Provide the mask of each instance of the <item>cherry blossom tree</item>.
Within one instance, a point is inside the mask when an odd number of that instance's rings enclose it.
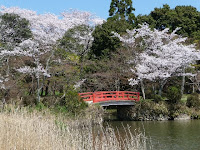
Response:
[[[140,83],[144,99],[145,99],[145,96],[143,80],[146,79],[152,81],[156,81],[160,83],[159,95],[161,95],[162,90],[167,81],[167,79],[173,76],[179,76],[192,75],[190,74],[186,74],[184,70],[188,67],[191,67],[190,64],[193,63],[200,58],[200,53],[196,50],[194,45],[188,45],[184,44],[187,38],[184,38],[175,34],[179,27],[171,33],[169,33],[167,28],[161,31],[155,29],[151,30],[147,24],[142,24],[140,29],[136,29],[129,31],[127,31],[127,35],[123,37],[116,33],[114,34],[125,44],[123,45],[127,46],[130,50],[131,48],[134,58],[128,62],[133,64],[131,71],[138,77],[135,79],[130,79],[130,84],[133,85]],[[137,51],[139,46],[140,52]]]
[[[17,45],[13,51],[6,50],[2,51],[0,55],[6,55],[23,56],[30,57],[36,67],[25,66],[17,69],[19,72],[36,76],[37,82],[37,91],[38,103],[40,100],[40,88],[41,90],[40,80],[41,76],[50,76],[49,69],[49,63],[51,59],[54,54],[54,50],[56,49],[58,39],[60,39],[64,35],[66,31],[76,26],[81,25],[88,25],[92,26],[103,22],[103,20],[95,16],[88,12],[83,12],[75,10],[71,10],[67,12],[64,12],[59,16],[50,13],[44,14],[38,14],[33,11],[16,7],[9,7],[11,8],[2,7],[0,12],[3,14],[8,13],[16,14],[23,18],[27,19],[30,24],[30,28],[32,32],[33,37],[23,41],[18,45]],[[42,55],[50,54],[46,60],[45,64],[41,62]]]
[[[20,17],[19,15],[11,13],[12,14],[4,13],[0,13],[0,89],[2,97],[2,103],[5,104],[11,90],[15,88],[13,85],[15,81],[15,78],[10,71],[15,64],[11,64],[11,61],[13,61],[12,56],[13,56],[12,52],[17,45],[21,42],[25,40],[30,38],[32,36],[31,31],[29,28],[29,24],[28,20],[25,19]]]

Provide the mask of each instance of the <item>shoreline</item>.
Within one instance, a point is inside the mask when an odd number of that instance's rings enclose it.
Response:
[[[181,104],[171,105],[163,101],[158,103],[151,101],[143,101],[134,106],[121,106],[114,110],[106,110],[103,120],[107,121],[111,120],[128,121],[162,121],[181,120],[189,120],[200,119],[200,111],[195,109],[196,108],[190,108],[183,104]]]

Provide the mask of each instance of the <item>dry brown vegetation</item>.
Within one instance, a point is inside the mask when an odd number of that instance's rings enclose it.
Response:
[[[12,109],[10,108],[0,113],[0,149],[3,150],[23,150],[21,149],[28,150],[88,150],[92,149],[97,150],[109,150],[128,149],[139,150],[146,149],[146,141],[145,137],[141,134],[133,135],[127,128],[127,134],[125,138],[120,137],[111,127],[104,127],[100,124],[95,130],[92,123],[91,124],[89,120],[85,121],[88,123],[81,122],[81,124],[78,120],[64,119],[61,117],[55,116],[48,112],[35,112],[37,111],[30,112],[26,109],[22,108],[18,109]]]

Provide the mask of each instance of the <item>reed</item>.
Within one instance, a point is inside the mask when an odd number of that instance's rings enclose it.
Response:
[[[125,128],[126,132],[126,136],[122,138],[119,133],[110,127],[104,127],[100,124],[95,130],[91,121],[91,123],[87,120],[85,124],[83,121],[67,119],[62,117],[55,116],[48,112],[41,112],[33,111],[30,113],[27,109],[19,108],[21,109],[14,108],[16,109],[9,109],[9,111],[2,111],[0,114],[0,150],[23,150],[21,149],[29,150],[116,150],[120,149],[135,150],[141,150],[146,149],[146,139],[143,134],[132,134],[128,128]]]

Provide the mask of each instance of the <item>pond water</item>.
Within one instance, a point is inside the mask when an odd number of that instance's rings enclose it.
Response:
[[[139,130],[144,133],[150,142],[153,147],[153,150],[200,150],[200,120],[189,120],[185,121],[149,121],[145,122],[139,121],[106,121],[105,123],[114,128],[117,128],[122,135],[125,134],[124,131],[124,127],[129,126],[130,126],[131,132],[136,132],[134,131]]]

